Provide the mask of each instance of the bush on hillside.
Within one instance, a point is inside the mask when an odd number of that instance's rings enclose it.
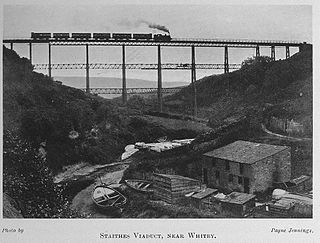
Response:
[[[248,58],[242,62],[241,73],[242,77],[247,83],[245,82],[247,87],[250,85],[262,85],[265,78],[265,74],[266,70],[270,67],[270,63],[272,63],[272,59],[270,57],[266,56],[260,56],[256,57],[252,57]]]
[[[5,130],[3,140],[3,166],[4,170],[3,175],[3,191],[17,202],[24,217],[29,218],[41,218],[64,217],[80,217],[76,213],[69,210],[67,201],[62,195],[62,188],[58,188],[53,182],[53,177],[51,172],[47,165],[46,161],[32,145],[25,140],[14,134]]]
[[[265,64],[269,63],[273,61],[269,56],[253,56],[255,57],[250,57],[244,60],[241,65],[243,69],[244,68],[249,68],[247,67],[252,66],[260,64],[264,65]]]
[[[142,97],[137,95],[133,95],[135,96],[130,97],[127,103],[128,107],[132,109],[136,109],[142,111],[144,111],[146,107],[146,100]]]

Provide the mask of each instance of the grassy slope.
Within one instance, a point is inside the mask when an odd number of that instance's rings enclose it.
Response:
[[[197,95],[197,99],[199,107],[199,117],[208,118],[215,124],[217,124],[227,117],[239,114],[243,114],[247,112],[261,110],[265,103],[271,103],[275,105],[275,111],[282,114],[289,118],[292,118],[300,122],[309,122],[312,117],[312,53],[307,51],[298,53],[286,60],[280,60],[275,62],[258,65],[254,65],[231,73],[206,77],[196,82]],[[174,112],[187,112],[191,115],[192,99],[192,87],[190,86],[165,99],[166,108]],[[285,115],[282,111],[285,110]]]
[[[13,131],[30,141],[36,148],[43,141],[47,141],[47,157],[49,165],[54,169],[58,169],[62,166],[83,160],[93,163],[104,163],[113,162],[121,153],[128,140],[132,140],[134,137],[125,130],[127,110],[119,108],[111,102],[95,96],[87,95],[82,91],[55,83],[49,77],[32,71],[32,67],[29,60],[19,57],[14,51],[4,48],[3,57],[4,61],[3,72],[4,81],[3,86],[4,131],[8,130]],[[72,140],[68,137],[69,133],[73,129],[80,133],[79,139]],[[91,137],[90,132],[93,126],[97,126],[98,130],[97,137]]]

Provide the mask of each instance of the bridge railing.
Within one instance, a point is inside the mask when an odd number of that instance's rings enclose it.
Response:
[[[189,42],[187,41],[206,42],[226,42],[226,43],[230,42],[235,43],[233,42],[242,43],[274,43],[293,44],[298,44],[302,43],[301,41],[293,40],[264,40],[246,39],[213,39],[195,38],[173,38],[172,41],[184,41]]]

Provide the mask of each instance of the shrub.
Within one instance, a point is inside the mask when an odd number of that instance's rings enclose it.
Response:
[[[18,136],[8,131],[4,131],[3,158],[3,166],[4,170],[3,175],[3,184],[4,192],[6,193],[17,202],[24,217],[31,218],[73,217],[80,217],[77,213],[69,209],[68,201],[62,196],[63,188],[56,186],[53,182],[53,176],[45,160],[32,145]]]

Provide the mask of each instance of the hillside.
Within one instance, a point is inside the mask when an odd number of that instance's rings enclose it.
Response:
[[[51,168],[58,169],[63,165],[71,164],[80,160],[89,161],[93,163],[110,162],[117,158],[121,152],[121,148],[131,136],[123,130],[125,119],[120,119],[121,115],[120,109],[110,102],[98,97],[87,95],[82,91],[55,83],[48,77],[33,71],[28,59],[21,58],[14,52],[4,48],[4,80],[3,91],[4,131],[13,131],[31,143],[36,147],[45,142],[48,162]],[[70,138],[70,132],[77,132],[79,136],[75,139]],[[94,135],[92,129],[96,130]]]
[[[196,81],[197,101],[199,108],[199,117],[210,119],[212,125],[219,125],[223,119],[233,116],[250,113],[257,113],[261,114],[266,105],[272,106],[270,113],[300,122],[309,127],[308,135],[312,134],[312,52],[310,50],[297,53],[288,59],[271,62],[270,58],[266,57],[261,57],[257,59],[247,59],[241,69],[227,74],[209,76]],[[192,97],[193,91],[191,85],[171,96],[165,98],[165,107],[168,111],[175,112],[185,112],[192,115]]]

